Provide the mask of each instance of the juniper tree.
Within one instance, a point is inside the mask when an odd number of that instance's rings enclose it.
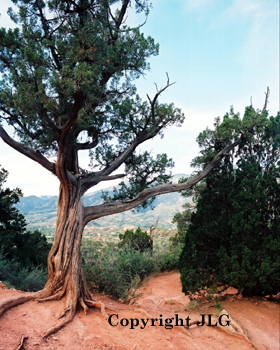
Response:
[[[280,186],[279,182],[280,170],[280,113],[275,117],[268,117],[263,119],[244,142],[227,154],[206,179],[206,185],[198,197],[196,211],[192,213],[190,221],[188,215],[185,219],[190,223],[185,230],[185,245],[182,252],[179,265],[184,293],[194,292],[206,286],[211,287],[218,282],[232,285],[245,294],[277,293],[280,285],[279,271],[280,265],[279,221],[280,203]],[[223,147],[220,139],[218,130],[206,130],[199,135],[198,140],[202,148],[202,155],[194,160],[193,165],[202,166],[213,150],[217,151]],[[251,106],[246,109],[244,119],[251,119],[250,115],[257,115],[256,111]],[[232,111],[233,119],[239,120],[239,116]]]
[[[46,259],[50,246],[43,234],[38,231],[30,232],[26,230],[26,221],[24,217],[14,205],[19,202],[20,196],[22,196],[22,191],[18,188],[12,190],[4,186],[8,176],[8,171],[0,167],[0,254],[2,254],[5,259],[17,262],[24,267],[28,267],[30,265],[37,266],[44,265],[46,268]]]
[[[140,27],[131,27],[125,22],[131,11],[147,16],[149,11],[148,1],[142,0],[48,0],[13,0],[19,10],[15,13],[10,9],[10,14],[16,25],[15,30],[0,29],[0,64],[1,74],[0,101],[1,119],[14,127],[17,138],[12,138],[0,125],[0,136],[8,145],[41,165],[57,177],[60,183],[55,236],[48,258],[48,280],[44,289],[36,294],[27,294],[0,304],[0,313],[13,306],[31,299],[46,300],[59,299],[66,295],[64,319],[45,334],[50,334],[72,320],[79,303],[86,312],[88,306],[104,307],[91,296],[87,287],[81,265],[80,247],[84,225],[100,217],[132,209],[142,204],[147,205],[157,195],[189,188],[206,176],[227,151],[239,142],[238,137],[229,139],[225,149],[218,153],[205,169],[195,177],[182,184],[171,184],[169,170],[173,163],[165,153],[154,158],[148,153],[138,151],[140,145],[160,134],[169,126],[183,124],[184,114],[173,105],[159,102],[160,95],[172,85],[167,76],[167,84],[152,96],[147,96],[147,100],[142,100],[136,92],[134,80],[146,72],[149,67],[147,60],[150,56],[158,54],[159,47],[150,36],[145,37]],[[111,197],[105,196],[103,205],[84,207],[82,197],[92,186],[114,179],[122,179],[119,189]],[[79,163],[80,150],[89,150],[92,168],[88,170],[82,169]],[[56,156],[56,161],[50,160],[49,155]]]

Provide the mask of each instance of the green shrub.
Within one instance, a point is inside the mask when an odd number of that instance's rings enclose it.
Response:
[[[136,250],[140,250],[142,252],[149,250],[151,250],[152,252],[153,247],[152,242],[150,237],[147,233],[146,231],[142,231],[139,226],[135,231],[131,230],[126,230],[124,234],[120,234],[119,237],[121,241],[119,244],[119,247],[129,247]]]
[[[26,291],[33,292],[43,289],[46,283],[47,279],[47,273],[46,269],[41,268],[37,266],[33,268],[29,268],[25,276],[20,282],[19,289]]]
[[[218,282],[231,285],[245,295],[260,295],[264,293],[277,293],[280,289],[280,185],[279,181],[280,173],[280,114],[275,118],[264,118],[263,123],[244,139],[244,143],[238,148],[225,156],[221,162],[211,172],[207,177],[205,187],[200,194],[197,203],[196,212],[192,213],[190,224],[187,228],[184,248],[180,258],[180,272],[184,292],[192,293],[205,286],[213,286]],[[222,148],[220,130],[214,138],[215,134],[207,130],[199,135],[202,158],[198,157],[194,163],[199,165],[203,157],[214,151],[218,151]],[[258,116],[251,106],[245,110],[245,116],[248,120]],[[230,120],[225,115],[225,121]],[[217,120],[217,129],[220,122]]]
[[[32,232],[26,231],[26,221],[24,217],[14,205],[19,202],[19,199],[22,194],[19,188],[12,190],[3,186],[6,181],[9,173],[5,169],[0,168],[0,248],[3,254],[5,254],[5,259],[16,260],[25,266],[33,265],[38,266],[42,265],[47,266],[47,257],[51,246],[47,241],[45,236],[38,231]]]
[[[27,266],[23,266],[20,262],[13,260],[6,259],[6,257],[0,251],[0,278],[9,288],[13,288],[18,289],[29,292],[37,291],[43,288],[47,280],[47,272],[46,268],[41,267],[32,265]]]
[[[153,273],[166,270],[172,270],[177,268],[182,245],[175,246],[170,243],[166,248],[162,248],[151,255],[149,251],[142,252],[133,248],[128,246],[120,247],[112,243],[108,244],[88,240],[84,240],[82,247],[82,258],[84,269],[86,279],[90,287],[110,295],[117,299],[121,298],[125,300],[132,296],[135,290],[139,286],[143,279]]]
[[[156,258],[157,267],[158,271],[162,271],[169,270],[169,271],[173,270],[178,269],[180,256],[183,246],[183,244],[177,243],[177,245],[174,245],[172,241],[172,244],[166,248],[161,250],[155,254],[154,253],[155,260]]]
[[[128,247],[122,249],[112,246],[101,249],[99,245],[93,246],[83,253],[83,258],[85,275],[88,282],[91,286],[112,296],[117,299],[120,298],[126,300],[133,290],[138,287],[143,278],[156,271],[156,265],[153,257],[149,253],[136,250]]]

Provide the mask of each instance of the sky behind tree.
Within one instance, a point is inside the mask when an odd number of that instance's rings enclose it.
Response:
[[[160,45],[160,55],[149,59],[151,70],[136,82],[140,96],[145,100],[147,92],[151,98],[156,92],[155,82],[159,88],[165,85],[167,71],[171,82],[177,82],[165,91],[160,98],[161,102],[172,102],[184,111],[186,118],[183,127],[168,129],[163,140],[158,137],[142,146],[156,154],[166,152],[175,162],[173,173],[191,173],[190,163],[199,150],[195,140],[199,132],[213,125],[215,116],[222,116],[229,110],[231,105],[242,114],[246,106],[252,102],[255,108],[263,108],[267,86],[271,90],[268,107],[270,115],[275,115],[279,110],[279,0],[272,0],[154,0],[147,22],[142,28],[146,35],[151,35]],[[25,195],[57,195],[59,184],[55,177],[39,165],[14,151],[0,139],[0,165],[9,171],[8,186],[12,188],[20,187]],[[13,26],[6,13],[12,1],[2,0],[0,7],[0,26],[7,27]],[[138,24],[145,18],[133,15],[128,19],[129,23]],[[88,164],[87,152],[83,151],[81,166]],[[12,136],[12,128],[7,129]],[[24,164],[24,173],[20,170]],[[112,183],[105,183],[106,187]],[[21,171],[20,178],[17,174]]]

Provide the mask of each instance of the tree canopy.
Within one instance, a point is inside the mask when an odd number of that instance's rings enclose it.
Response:
[[[170,84],[168,79],[167,85],[156,93],[154,98],[143,102],[137,93],[133,81],[150,69],[146,58],[158,54],[158,46],[150,36],[146,37],[140,32],[140,27],[130,28],[125,22],[126,11],[132,6],[131,1],[123,1],[121,8],[114,13],[112,7],[117,1],[14,1],[19,7],[19,13],[10,12],[12,19],[19,25],[15,30],[1,28],[0,35],[1,40],[0,69],[2,78],[0,92],[1,119],[14,127],[19,138],[25,148],[9,139],[10,145],[41,164],[59,177],[64,175],[58,173],[54,163],[49,162],[43,155],[57,154],[63,151],[63,164],[68,171],[69,182],[73,176],[83,178],[83,192],[103,180],[109,180],[111,174],[123,163],[125,173],[129,179],[129,185],[122,183],[121,191],[114,194],[114,199],[129,199],[148,186],[160,184],[167,181],[171,177],[165,174],[165,169],[173,165],[166,155],[158,155],[155,160],[147,153],[134,153],[137,146],[160,133],[168,126],[173,124],[180,125],[184,119],[183,113],[172,104],[159,104],[158,97]],[[90,150],[92,172],[79,167],[78,150]],[[146,1],[136,1],[134,5],[136,12],[143,12],[147,15],[150,9]],[[8,141],[8,137],[2,129],[1,136]]]
[[[16,209],[15,204],[19,201],[19,197],[22,195],[20,189],[12,190],[4,187],[8,174],[7,170],[2,168],[0,171],[0,251],[6,259],[17,261],[26,267],[30,264],[35,266],[42,265],[46,266],[47,256],[51,246],[47,241],[45,236],[38,231],[32,232],[26,231],[26,222],[24,216]]]
[[[247,294],[256,294],[278,292],[280,285],[279,274],[280,262],[279,258],[280,254],[279,236],[280,228],[280,186],[279,182],[280,174],[280,113],[275,117],[264,117],[262,121],[239,147],[229,153],[206,179],[206,186],[199,195],[196,210],[191,216],[190,224],[185,233],[185,245],[180,260],[180,270],[184,292],[193,292],[205,286],[217,286],[217,282],[231,285],[238,288],[240,292]],[[194,160],[193,165],[200,166],[213,150],[222,147],[219,138],[220,121],[216,120],[216,130],[206,130],[199,134],[198,141],[202,148],[201,155]],[[257,113],[250,105],[245,112],[245,119],[250,115]],[[232,119],[238,121],[240,117],[232,111]],[[230,116],[226,114],[225,119]]]
[[[142,252],[149,250],[153,251],[153,247],[152,243],[151,238],[146,231],[142,231],[140,227],[138,227],[135,231],[131,229],[127,229],[124,233],[119,235],[120,240],[119,245],[119,247],[128,247],[133,249]]]

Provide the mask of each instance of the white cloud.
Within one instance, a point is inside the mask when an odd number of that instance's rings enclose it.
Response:
[[[241,0],[234,0],[231,5],[223,14],[224,18],[228,20],[234,19],[237,17],[252,17],[253,16],[258,18],[269,15],[274,14],[278,14],[279,8],[279,4],[278,0],[245,0],[247,1]]]

